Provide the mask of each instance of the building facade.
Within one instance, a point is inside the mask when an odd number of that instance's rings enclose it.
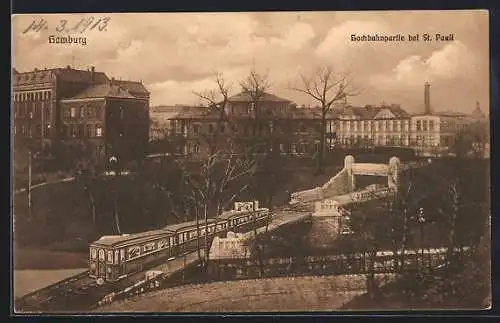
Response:
[[[336,146],[351,147],[395,146],[409,146],[409,133],[410,115],[398,105],[376,107],[374,106],[357,107],[347,106],[332,115],[327,122],[327,146],[331,148]]]
[[[319,129],[319,125],[315,109],[299,109],[289,101],[269,93],[263,94],[256,107],[249,93],[243,92],[229,98],[227,104],[224,108],[224,120],[221,120],[220,110],[206,107],[193,107],[180,113],[171,120],[172,136],[182,138],[181,148],[184,154],[200,159],[210,153],[210,141],[215,137],[217,148],[229,144],[233,145],[231,149],[237,149],[241,151],[251,148],[254,153],[261,154],[275,153],[282,154],[309,155],[317,149]],[[217,136],[213,135],[217,132]]]
[[[111,80],[102,72],[96,72],[93,66],[88,70],[78,70],[68,66],[64,68],[44,69],[21,73],[14,69],[12,74],[13,82],[12,102],[14,139],[19,144],[25,144],[33,151],[48,155],[62,155],[63,148],[79,142],[85,142],[93,151],[90,155],[103,162],[109,155],[120,153],[127,159],[140,155],[140,145],[147,145],[149,126],[149,93],[141,82]]]

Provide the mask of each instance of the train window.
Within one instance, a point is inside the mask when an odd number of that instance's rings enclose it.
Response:
[[[115,250],[114,255],[114,263],[117,264],[119,263],[119,251],[117,250]]]
[[[184,241],[183,236],[184,235],[180,234],[178,236],[179,243],[183,243]]]
[[[138,246],[133,246],[135,247],[130,247],[128,250],[128,259],[132,259],[138,257],[140,254],[140,247]]]
[[[99,252],[99,261],[104,261],[105,259],[105,253],[103,249],[100,249]]]
[[[154,250],[154,245],[155,247],[154,243],[149,243],[143,246],[143,251],[145,252],[149,252],[153,250]]]
[[[125,251],[124,249],[120,249],[120,261],[123,263],[125,260]]]
[[[175,243],[174,242],[174,237],[170,237],[169,240],[170,240],[170,244],[172,247]]]
[[[107,262],[112,264],[113,262],[113,252],[114,251],[110,250],[108,251],[107,252]]]
[[[95,248],[91,248],[91,259],[95,260],[96,258],[97,260],[97,250]]]
[[[167,247],[167,240],[165,239],[161,240],[158,243],[158,249],[162,249]]]

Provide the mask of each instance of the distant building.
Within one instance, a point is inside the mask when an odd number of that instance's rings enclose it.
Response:
[[[310,155],[317,150],[319,127],[317,111],[313,109],[299,109],[292,102],[269,93],[265,93],[260,99],[256,108],[249,92],[241,92],[229,98],[228,103],[224,108],[227,119],[220,124],[219,135],[220,140],[219,145],[227,144],[227,138],[231,137],[234,144],[241,149],[253,147],[253,152],[263,154],[272,153],[302,155]],[[182,139],[182,152],[195,158],[205,156],[209,153],[207,135],[213,134],[220,118],[220,113],[216,108],[195,107],[183,111],[172,119],[171,129],[172,135]]]
[[[326,126],[327,146],[331,148],[336,146],[353,147],[409,147],[423,154],[441,154],[450,152],[455,142],[458,133],[462,132],[475,122],[481,122],[485,123],[487,119],[477,103],[476,108],[471,115],[455,112],[433,112],[431,108],[430,93],[430,84],[425,82],[424,91],[424,113],[411,115],[398,105],[390,105],[357,107],[349,106],[339,107],[330,113]]]
[[[357,107],[347,106],[337,111],[337,114],[331,114],[327,123],[327,138],[328,147],[340,146],[357,147],[388,146],[409,146],[409,127],[410,115],[398,105],[383,106],[377,107],[368,105],[364,107]]]
[[[192,109],[192,107],[180,105],[169,106],[165,106],[155,106],[150,108],[150,125],[149,140],[151,141],[164,139],[172,134],[172,120],[180,114],[186,112],[190,109]]]
[[[100,162],[105,161],[110,155],[117,155],[124,160],[139,158],[147,144],[149,125],[149,93],[141,82],[116,80],[108,78],[105,73],[95,71],[94,67],[87,70],[80,70],[68,67],[38,70],[21,73],[14,69],[12,73],[13,89],[12,96],[14,120],[14,138],[23,140],[34,150],[49,154],[61,155],[63,147],[84,141],[92,151],[92,155]]]

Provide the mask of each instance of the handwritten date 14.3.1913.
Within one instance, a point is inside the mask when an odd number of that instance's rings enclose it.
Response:
[[[111,17],[97,17],[90,16],[88,17],[84,17],[78,20],[72,21],[65,19],[61,19],[53,25],[49,24],[49,22],[42,18],[38,19],[34,19],[30,25],[25,29],[24,28],[23,34],[30,32],[39,32],[48,31],[60,33],[82,33],[90,31],[95,31],[102,32],[106,31],[110,21]]]

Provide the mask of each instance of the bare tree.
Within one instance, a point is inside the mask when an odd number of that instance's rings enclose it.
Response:
[[[296,87],[291,87],[292,90],[303,93],[310,97],[319,103],[320,107],[321,128],[320,131],[320,145],[318,153],[318,162],[317,169],[318,173],[324,172],[324,158],[326,142],[326,123],[328,113],[335,104],[341,102],[345,102],[347,97],[356,95],[360,92],[354,88],[347,74],[336,74],[331,66],[320,68],[316,68],[314,72],[311,76],[300,75],[300,85]]]
[[[242,192],[248,187],[248,184],[244,184],[244,178],[252,176],[255,173],[257,164],[254,159],[247,159],[243,156],[223,151],[218,151],[214,154],[207,157],[202,163],[200,173],[194,174],[188,171],[181,161],[178,161],[186,177],[186,182],[190,186],[194,193],[192,200],[198,201],[198,206],[202,211],[205,229],[204,241],[205,259],[205,265],[208,265],[209,256],[208,223],[209,218],[220,214],[222,210],[222,206],[230,203]],[[226,194],[232,191],[236,191],[228,197]]]
[[[252,122],[252,131],[253,137],[257,135],[260,124],[260,120],[262,111],[262,102],[267,90],[270,88],[271,84],[267,74],[258,73],[255,67],[252,67],[248,75],[241,81],[240,80],[240,85],[244,93],[247,93],[250,97],[251,112]]]
[[[216,88],[202,92],[194,92],[195,95],[201,100],[207,103],[208,107],[208,113],[215,113],[215,128],[213,132],[206,134],[205,140],[209,148],[209,155],[213,155],[217,152],[223,127],[227,124],[230,124],[230,120],[227,112],[229,93],[232,86],[226,82],[223,75],[221,73],[215,72],[215,78]]]

